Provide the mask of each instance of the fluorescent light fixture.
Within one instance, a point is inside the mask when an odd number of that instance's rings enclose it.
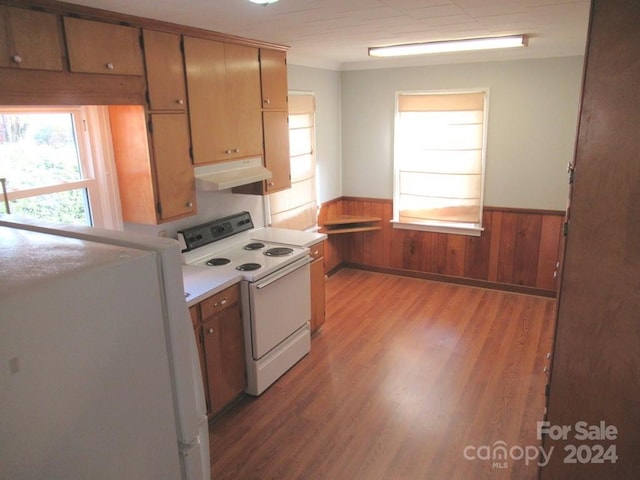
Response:
[[[261,5],[266,5],[275,3],[279,0],[249,0],[250,2]]]
[[[456,40],[428,42],[409,44],[404,44],[380,47],[370,47],[368,50],[369,56],[384,57],[388,57],[440,53],[444,53],[481,50],[519,47],[526,46],[528,42],[526,35],[510,35],[512,36],[488,37]]]

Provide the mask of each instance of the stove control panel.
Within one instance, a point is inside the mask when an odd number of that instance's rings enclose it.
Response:
[[[182,252],[187,252],[249,229],[253,229],[253,223],[251,219],[250,213],[245,211],[240,213],[208,222],[185,229],[178,232],[183,248]]]

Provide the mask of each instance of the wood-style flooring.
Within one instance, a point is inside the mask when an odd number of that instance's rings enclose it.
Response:
[[[518,459],[520,447],[537,446],[536,422],[543,418],[547,355],[551,348],[556,302],[552,299],[342,268],[326,282],[327,322],[313,339],[310,353],[258,398],[244,396],[209,425],[213,479],[325,479],[329,480],[418,479],[477,479],[484,478],[537,479],[537,462]],[[504,445],[517,459],[485,460],[464,458],[482,457]]]

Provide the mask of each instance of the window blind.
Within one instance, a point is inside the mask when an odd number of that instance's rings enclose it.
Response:
[[[447,224],[463,224],[480,225],[482,212],[482,192],[484,168],[485,91],[477,92],[425,94],[398,94],[398,101],[396,143],[396,190],[395,195],[397,215],[396,220],[402,223]]]
[[[275,227],[305,230],[316,226],[317,218],[316,184],[315,179],[316,164],[314,148],[315,144],[315,96],[308,94],[289,95],[289,130],[291,177],[291,188],[274,193],[269,196],[271,216],[271,225]]]

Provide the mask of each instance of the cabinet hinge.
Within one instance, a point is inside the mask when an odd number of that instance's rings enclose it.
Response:
[[[573,184],[574,180],[575,172],[575,166],[571,163],[569,163],[567,168],[567,172],[569,175],[569,184]]]
[[[545,387],[545,396],[548,398],[550,394],[550,388],[551,386],[549,382]]]
[[[568,222],[564,222],[563,227],[563,236],[567,236],[568,232]]]

